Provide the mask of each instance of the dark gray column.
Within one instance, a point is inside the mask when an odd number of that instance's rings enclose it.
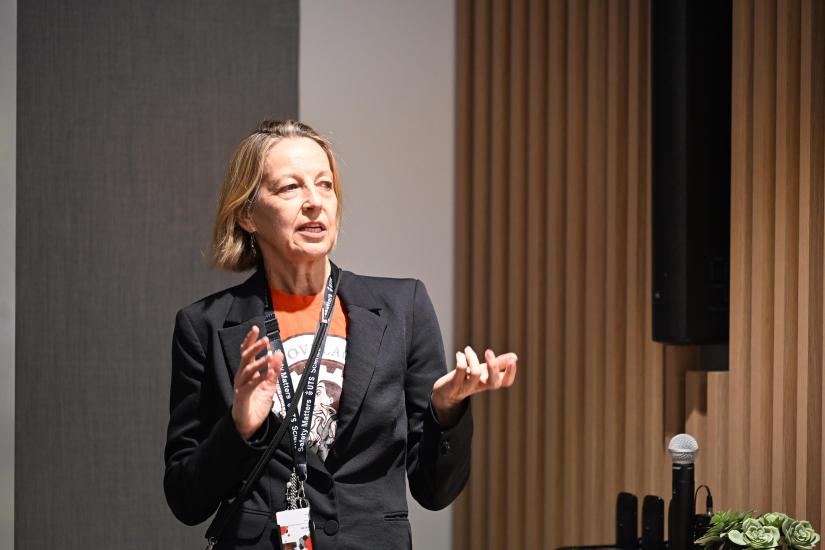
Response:
[[[163,448],[168,407],[169,353],[174,313],[180,307],[239,278],[209,271],[205,259],[218,188],[231,147],[264,116],[297,117],[298,1],[162,2],[144,0],[20,1],[18,27],[17,170],[15,544],[16,549],[67,548],[99,549],[196,548],[203,529],[178,526],[162,496]]]
[[[14,496],[14,309],[15,285],[15,176],[16,136],[15,132],[17,65],[17,4],[16,0],[0,0],[0,377],[4,382],[0,387],[0,548],[11,548],[13,544]]]

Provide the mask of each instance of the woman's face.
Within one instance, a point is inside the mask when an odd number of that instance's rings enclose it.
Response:
[[[337,237],[336,215],[338,202],[333,187],[332,173],[326,153],[316,142],[308,138],[288,138],[277,142],[266,154],[263,178],[259,192],[249,216],[242,224],[246,230],[255,233],[256,243],[266,258],[275,258],[292,262],[310,261],[325,258],[334,245]]]

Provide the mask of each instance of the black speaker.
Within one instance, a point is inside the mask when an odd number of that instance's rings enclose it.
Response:
[[[665,550],[664,533],[664,502],[661,497],[648,495],[643,498],[641,550]]]
[[[673,344],[720,344],[728,341],[730,236],[731,53],[732,29],[732,0],[653,0],[651,21],[652,97],[652,198],[653,340]]]
[[[620,492],[617,497],[616,504],[616,540],[615,547],[619,549],[625,549],[634,550],[638,548],[638,537],[637,533],[638,521],[638,497],[632,493]]]

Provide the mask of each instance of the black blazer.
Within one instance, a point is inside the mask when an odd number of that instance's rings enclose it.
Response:
[[[344,271],[338,292],[348,319],[347,352],[336,439],[325,462],[309,451],[307,493],[315,526],[314,542],[317,549],[374,548],[402,549],[411,547],[405,488],[405,474],[413,497],[426,508],[438,510],[453,501],[465,485],[469,474],[472,419],[467,405],[455,427],[440,427],[429,404],[433,382],[446,372],[442,340],[433,306],[421,281],[366,277]],[[258,325],[264,335],[263,298],[267,283],[260,270],[240,285],[208,297],[181,310],[177,315],[172,348],[172,378],[164,485],[167,501],[175,516],[190,526],[205,521],[220,507],[219,518],[281,422],[272,413],[250,442],[241,438],[232,421],[233,376],[240,363],[240,343],[253,325]],[[278,531],[273,529],[275,512],[284,509],[285,484],[293,467],[289,437],[285,437],[236,517],[231,519],[216,548],[278,548]]]

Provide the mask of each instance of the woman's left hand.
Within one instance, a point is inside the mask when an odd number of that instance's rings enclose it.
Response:
[[[517,357],[515,353],[507,353],[496,356],[492,350],[486,350],[485,355],[486,364],[481,364],[474,350],[468,346],[464,351],[456,353],[456,368],[438,379],[434,384],[432,394],[432,404],[440,423],[444,425],[453,425],[457,421],[463,400],[471,395],[488,390],[496,390],[503,387],[510,387],[514,382],[517,369]]]

